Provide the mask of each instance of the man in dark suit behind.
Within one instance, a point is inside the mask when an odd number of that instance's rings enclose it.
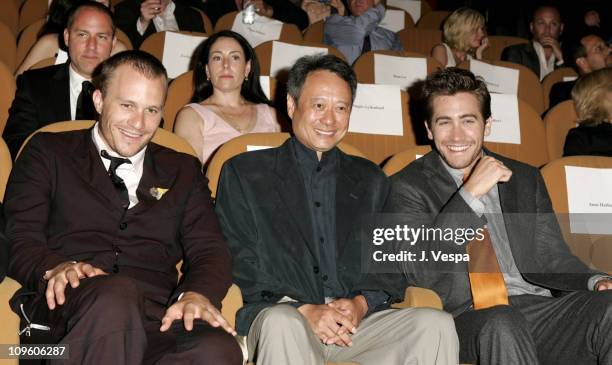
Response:
[[[90,80],[93,71],[97,65],[109,57],[116,41],[112,14],[106,6],[95,2],[87,2],[74,8],[68,16],[67,27],[64,31],[64,41],[68,47],[69,61],[63,64],[27,71],[18,77],[16,94],[10,110],[3,136],[14,160],[22,144],[29,135],[36,130],[53,122],[80,119],[95,119],[95,111],[91,102],[91,90],[83,87],[83,83]]]
[[[261,365],[292,364],[322,364],[327,361],[354,361],[363,364],[448,364],[458,362],[456,337],[449,314],[431,309],[387,309],[405,288],[390,287],[379,276],[365,273],[361,267],[361,249],[357,235],[360,220],[366,215],[379,212],[389,191],[386,177],[376,165],[365,159],[344,154],[336,146],[346,134],[356,85],[355,74],[347,63],[334,56],[315,56],[300,58],[289,72],[287,107],[295,135],[280,147],[236,156],[226,163],[221,174],[216,207],[224,234],[228,239],[235,261],[234,279],[243,292],[245,304],[237,314],[237,332],[247,338],[250,359]]]
[[[530,42],[506,47],[503,51],[501,57],[502,61],[507,61],[523,65],[530,69],[542,80],[545,76],[556,68],[562,66],[564,62],[560,44],[559,38],[563,31],[563,25],[559,11],[555,7],[549,6],[543,6],[538,8],[534,11],[533,18],[530,24],[530,28],[533,38]]]
[[[409,226],[471,228],[480,229],[484,236],[466,245],[460,241],[427,239],[427,250],[469,255],[475,260],[482,248],[489,248],[490,268],[473,270],[474,263],[461,263],[454,267],[426,266],[429,270],[415,270],[415,265],[407,262],[404,266],[411,285],[423,286],[435,290],[441,297],[445,309],[453,314],[461,346],[460,362],[483,364],[612,364],[612,290],[612,280],[604,274],[591,271],[569,251],[560,232],[543,179],[536,168],[495,154],[483,148],[483,140],[492,128],[490,97],[484,82],[465,69],[449,68],[429,76],[424,85],[427,114],[426,129],[436,148],[391,177],[391,189],[385,210],[396,214],[401,213]],[[486,294],[497,293],[497,300],[484,299],[478,281],[483,279],[484,274],[488,284],[495,280],[499,286],[486,285]]]
[[[101,117],[92,129],[60,133],[41,133],[33,137],[12,170],[5,199],[7,234],[12,246],[8,273],[24,287],[12,299],[13,311],[25,313],[32,322],[50,326],[51,342],[69,345],[69,362],[77,364],[199,363],[204,364],[241,364],[242,356],[237,343],[231,335],[235,333],[218,311],[231,281],[231,259],[212,207],[207,183],[197,159],[150,142],[160,123],[167,90],[167,75],[161,63],[149,54],[139,51],[126,51],[112,57],[102,64],[94,79],[93,102]],[[176,266],[181,259],[183,275],[178,284]]]
[[[129,38],[134,48],[137,49],[148,36],[159,31],[181,31],[204,32],[204,26],[202,18],[198,11],[173,0],[124,0],[115,7],[115,18],[117,25]]]

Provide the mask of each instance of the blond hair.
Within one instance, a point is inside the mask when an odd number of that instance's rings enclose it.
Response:
[[[477,11],[466,7],[462,7],[451,13],[444,23],[443,30],[443,34],[444,42],[449,45],[452,49],[456,49],[463,52],[468,52],[472,50],[472,48],[469,43],[469,36],[485,24],[485,19],[483,15]]]
[[[590,73],[579,78],[571,92],[579,122],[580,124],[587,123],[593,125],[599,124],[605,121],[611,121],[612,109],[612,67],[608,67]]]

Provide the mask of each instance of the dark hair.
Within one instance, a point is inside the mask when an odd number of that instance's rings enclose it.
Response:
[[[65,27],[67,16],[71,8],[84,0],[53,0],[49,7],[48,16],[46,21],[38,33],[37,38],[41,38],[43,36],[47,34],[61,34]]]
[[[287,85],[287,93],[297,102],[301,94],[303,86],[308,75],[313,72],[323,70],[334,73],[349,84],[351,91],[352,102],[356,96],[357,81],[356,76],[353,70],[347,62],[336,56],[328,54],[324,55],[303,56],[297,60],[290,70]]]
[[[122,65],[129,65],[135,71],[149,79],[153,79],[161,77],[165,79],[167,85],[167,74],[165,69],[161,62],[149,53],[138,50],[129,50],[115,54],[97,66],[93,73],[92,81],[96,89],[101,90],[102,94],[105,94],[110,80],[118,67]]]
[[[603,35],[600,29],[596,27],[583,27],[580,31],[573,35],[563,43],[562,48],[565,65],[571,67],[579,74],[582,72],[575,61],[579,58],[587,56],[587,51],[582,41],[585,38],[589,36],[596,36],[604,39]]]
[[[66,18],[66,27],[64,28],[70,29],[76,18],[78,12],[85,8],[89,8],[103,13],[107,15],[111,22],[112,31],[114,36],[116,27],[115,26],[112,13],[109,8],[102,4],[95,1],[80,0],[76,3],[69,11]]]
[[[466,92],[475,96],[480,104],[480,110],[484,120],[486,120],[491,117],[491,98],[487,88],[486,84],[482,78],[476,76],[470,71],[454,67],[450,67],[436,72],[428,76],[423,86],[422,96],[425,103],[426,121],[430,127],[433,114],[433,101],[436,96],[451,96],[461,92]]]
[[[245,38],[239,34],[230,30],[224,30],[214,34],[199,45],[195,52],[195,60],[193,81],[194,85],[194,93],[190,102],[197,103],[202,101],[213,95],[213,86],[206,74],[206,66],[209,60],[210,50],[217,40],[221,38],[230,38],[236,40],[241,47],[245,56],[245,62],[250,61],[251,67],[246,79],[242,82],[241,94],[244,99],[256,104],[260,103],[272,105],[270,101],[262,90],[259,78],[260,74],[260,69],[256,54],[253,49]]]

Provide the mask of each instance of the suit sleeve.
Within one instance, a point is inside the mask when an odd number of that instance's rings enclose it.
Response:
[[[155,27],[152,21],[149,24],[143,35],[140,34],[137,28],[137,22],[140,15],[140,2],[125,1],[125,2],[117,5],[115,9],[115,15],[114,19],[116,26],[126,34],[130,40],[134,49],[138,49],[147,36],[155,32]]]
[[[198,161],[193,158],[193,166],[195,179],[193,188],[188,197],[185,210],[181,221],[180,238],[183,249],[183,266],[182,270],[184,274],[175,293],[174,298],[184,292],[194,291],[206,296],[216,307],[220,308],[222,300],[232,282],[231,269],[231,258],[227,244],[221,232],[218,221],[213,209],[206,178],[201,174]]]
[[[46,231],[49,215],[51,210],[56,180],[53,156],[44,142],[45,134],[36,134],[16,163],[11,173],[8,184],[4,203],[7,221],[6,233],[11,243],[8,275],[14,278],[23,286],[31,290],[39,291],[45,288],[46,284],[42,279],[44,272],[72,259],[47,246]]]
[[[381,4],[369,9],[364,13],[358,17],[352,16],[341,16],[337,14],[334,14],[327,18],[325,22],[325,33],[337,44],[351,44],[355,42],[355,29],[364,29],[358,32],[360,34],[363,32],[368,35],[380,22],[384,17],[385,13],[385,9]]]
[[[17,91],[9,112],[8,120],[3,133],[3,137],[14,161],[22,144],[32,131],[36,130],[39,127],[37,122],[39,118],[37,111],[39,107],[34,101],[31,92],[35,86],[31,81],[28,74],[26,73],[21,75],[17,79]]]
[[[302,32],[309,24],[309,20],[306,12],[299,7],[295,5],[290,1],[284,0],[266,0],[265,2],[269,4],[273,9],[273,18],[281,21],[284,23],[288,23],[297,25]]]
[[[524,62],[522,62],[522,58],[520,54],[520,52],[518,48],[514,46],[511,46],[504,48],[501,55],[501,60],[515,63],[520,64],[524,64]]]

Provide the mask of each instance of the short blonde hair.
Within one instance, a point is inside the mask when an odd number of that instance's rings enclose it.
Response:
[[[574,102],[579,123],[587,123],[592,125],[596,125],[606,121],[611,121],[612,111],[612,67],[608,67],[587,74],[579,78],[572,90],[572,98]]]
[[[444,23],[443,32],[444,42],[454,49],[465,52],[469,52],[471,48],[469,44],[469,36],[480,27],[484,26],[485,22],[485,19],[483,15],[477,11],[466,7],[462,7],[451,13]]]

